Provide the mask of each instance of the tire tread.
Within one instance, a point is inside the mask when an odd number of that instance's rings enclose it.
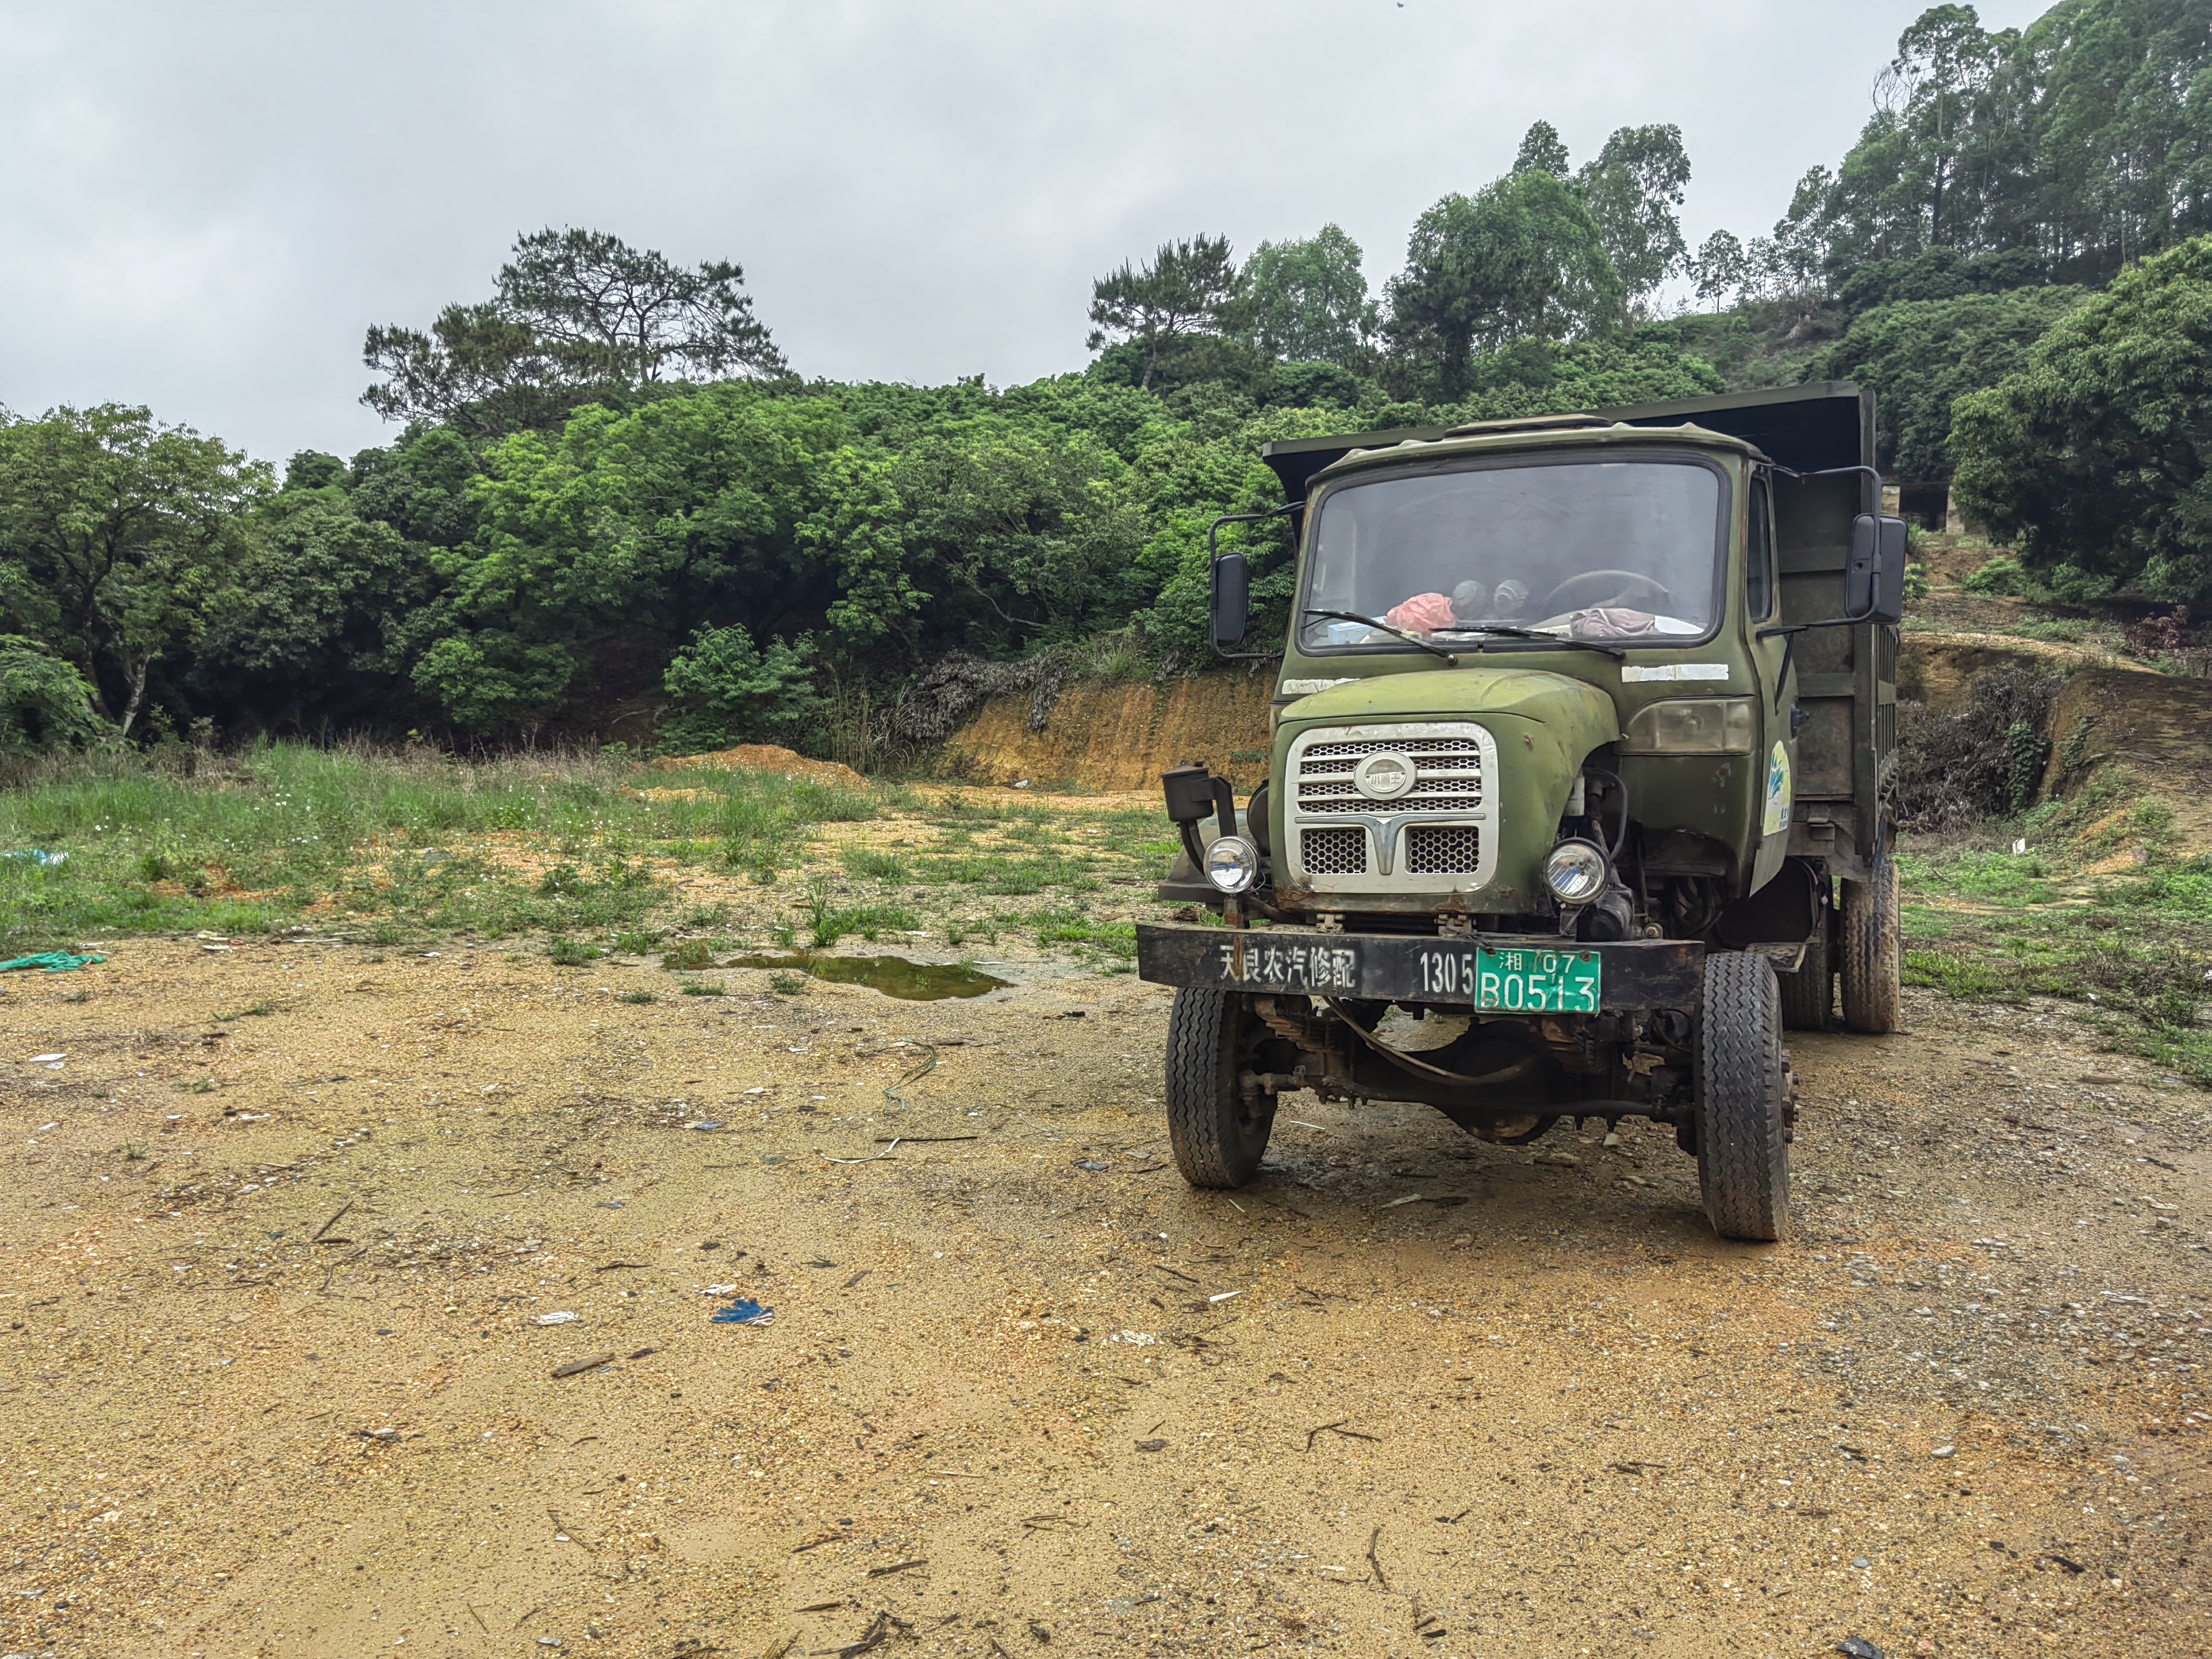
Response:
[[[1165,1094],[1171,1148],[1186,1183],[1200,1188],[1226,1189],[1245,1186],[1256,1172],[1273,1127],[1270,1110],[1254,1133],[1239,1133],[1242,1103],[1237,1085],[1238,1010],[1229,993],[1186,987],[1176,991],[1169,1021],[1165,1070]]]
[[[1894,861],[1886,852],[1876,858],[1870,883],[1843,883],[1840,964],[1841,999],[1844,1024],[1854,1033],[1884,1036],[1898,1030],[1901,1000],[1901,950],[1898,880]]]
[[[1789,1156],[1783,1109],[1786,1082],[1780,1042],[1779,988],[1770,963],[1756,953],[1716,952],[1706,957],[1700,1051],[1699,1118],[1697,1138],[1701,1188],[1707,1214],[1717,1233],[1724,1238],[1769,1242],[1790,1237]]]

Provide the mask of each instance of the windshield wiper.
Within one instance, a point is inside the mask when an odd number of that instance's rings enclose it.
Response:
[[[1474,623],[1443,631],[1455,634],[1462,633],[1489,635],[1526,640],[1541,641],[1553,645],[1591,649],[1619,658],[1625,655],[1625,648],[1570,636],[1564,636],[1507,625]]]
[[[1392,635],[1442,659],[1450,666],[1457,667],[1459,659],[1456,655],[1418,636],[1373,618],[1344,611],[1308,609],[1303,611],[1301,616],[1358,623]]]

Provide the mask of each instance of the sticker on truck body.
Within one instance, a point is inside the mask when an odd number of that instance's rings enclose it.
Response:
[[[1762,835],[1771,836],[1787,830],[1790,825],[1794,792],[1792,769],[1785,744],[1778,740],[1772,745],[1766,770]]]
[[[1623,683],[1712,681],[1726,683],[1731,678],[1730,665],[1725,662],[1693,662],[1686,663],[1647,665],[1625,665],[1620,672]]]

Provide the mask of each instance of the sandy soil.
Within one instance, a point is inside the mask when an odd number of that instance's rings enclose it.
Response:
[[[7,1146],[0,1650],[23,1655],[945,1654],[1817,1655],[1856,1635],[1893,1655],[2185,1654],[2206,1649],[2206,1097],[2087,1048],[2062,1012],[1967,1011],[1910,993],[1910,1036],[1800,1039],[1799,1240],[1772,1249],[1717,1244],[1669,1136],[1629,1131],[1611,1148],[1564,1125],[1533,1150],[1487,1148],[1425,1109],[1285,1103],[1264,1182],[1246,1194],[1193,1194],[1165,1161],[1158,1084],[1168,994],[1008,945],[988,999],[916,1004],[828,984],[787,1000],[738,971],[723,998],[686,997],[650,965],[557,969],[528,951],[379,956],[355,946],[140,941],[84,974],[0,981],[0,1125]],[[709,1322],[739,1292],[774,1309],[767,1325]]]

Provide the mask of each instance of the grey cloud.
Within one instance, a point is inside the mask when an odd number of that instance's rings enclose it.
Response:
[[[1240,250],[1337,221],[1362,243],[1376,283],[1395,269],[1413,216],[1449,189],[1473,189],[1504,168],[1531,119],[1552,119],[1582,157],[1622,123],[1678,121],[1696,165],[1686,227],[1763,232],[1807,166],[1838,159],[1867,113],[1867,87],[1918,3],[1480,4],[1421,0],[1284,0],[1263,7],[1127,0],[1111,4],[705,3],[68,4],[0,0],[0,403],[24,414],[61,402],[137,401],[276,459],[307,445],[347,452],[389,434],[357,398],[361,333],[370,322],[426,320],[447,301],[483,297],[513,235],[547,223],[592,225],[684,260],[734,257],[793,366],[808,374],[933,381],[980,372],[999,385],[1079,367],[1090,278],[1172,234],[1226,230]],[[2040,7],[1985,4],[1984,24],[2025,23]]]

